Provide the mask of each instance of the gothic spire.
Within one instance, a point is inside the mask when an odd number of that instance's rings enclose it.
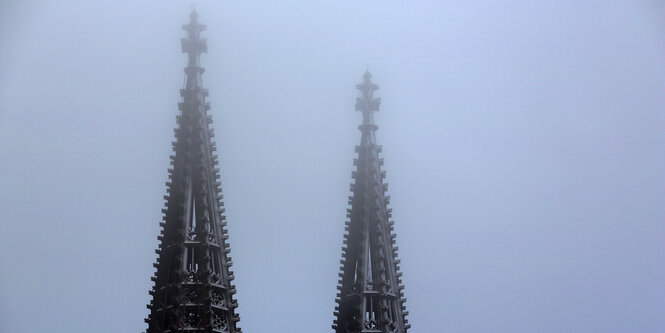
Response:
[[[230,268],[232,264],[223,206],[217,157],[215,153],[214,132],[210,126],[213,118],[207,113],[211,106],[205,100],[209,92],[202,88],[201,76],[204,70],[199,63],[200,54],[207,51],[207,42],[199,37],[205,26],[198,23],[198,14],[194,10],[190,16],[190,22],[182,27],[188,34],[182,41],[182,51],[188,54],[188,63],[185,68],[186,78],[185,86],[180,92],[183,101],[179,105],[180,112],[178,116],[170,168],[165,207],[162,211],[164,215],[157,253],[156,272],[153,278],[154,286],[150,292],[152,300],[148,306],[150,314],[145,321],[148,325],[147,333],[182,332],[213,332],[236,333],[242,332],[237,326],[240,317],[235,313],[237,302],[233,297],[235,289],[232,283],[234,276]]]
[[[389,184],[383,182],[386,171],[382,171],[383,159],[378,157],[382,147],[376,144],[375,132],[378,128],[373,122],[373,113],[379,110],[380,99],[374,97],[374,93],[379,87],[371,82],[371,75],[368,70],[364,75],[362,83],[356,86],[360,94],[356,101],[356,110],[361,111],[363,115],[363,121],[359,128],[361,132],[361,144],[355,148],[359,158],[353,160],[356,170],[351,174],[355,181],[351,186],[352,194],[349,198],[348,220],[346,223],[338,285],[337,304],[334,314],[335,318],[332,327],[338,333],[358,333],[362,332],[391,333],[405,333],[410,326],[405,318],[407,314],[399,270],[399,263],[391,213],[388,205],[390,198],[385,193]]]

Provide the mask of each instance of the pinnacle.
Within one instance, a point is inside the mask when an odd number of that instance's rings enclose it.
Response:
[[[354,181],[350,187],[352,194],[349,201],[351,207],[347,211],[348,221],[345,225],[345,231],[343,239],[341,266],[339,274],[340,278],[336,301],[337,305],[333,327],[337,332],[359,332],[359,328],[367,328],[374,332],[387,332],[404,333],[409,328],[402,312],[403,296],[397,254],[396,237],[392,232],[392,225],[390,219],[392,210],[387,207],[387,183],[383,182],[385,174],[381,169],[384,160],[379,157],[380,147],[376,142],[374,131],[377,127],[373,122],[372,113],[379,110],[380,100],[372,95],[379,88],[371,80],[373,75],[367,70],[363,76],[363,81],[355,87],[362,93],[356,100],[356,110],[362,111],[363,117],[361,144],[355,149],[359,156],[353,160],[356,170],[351,174]]]
[[[198,20],[198,14],[194,9],[190,15],[190,22],[182,27],[187,33],[187,38],[182,39],[182,49],[190,57],[185,69],[186,79],[185,88],[180,90],[182,101],[178,105],[180,113],[177,118],[177,127],[174,132],[175,138],[167,183],[166,207],[163,211],[165,221],[160,224],[163,228],[158,238],[160,242],[156,262],[155,291],[151,293],[153,303],[160,305],[152,308],[148,321],[148,333],[163,332],[178,325],[198,331],[206,330],[240,332],[236,324],[240,317],[234,312],[238,302],[230,296],[236,291],[233,285],[234,275],[230,269],[232,265],[222,199],[218,162],[215,152],[214,131],[209,125],[213,120],[207,112],[211,107],[205,99],[209,92],[202,87],[201,76],[203,69],[199,65],[198,56],[207,50],[206,40],[200,38],[200,34],[205,28]],[[220,300],[231,300],[228,308],[221,306]],[[164,309],[179,308],[178,312],[168,313]],[[181,298],[187,300],[184,305],[178,303]],[[201,295],[213,295],[215,299]]]

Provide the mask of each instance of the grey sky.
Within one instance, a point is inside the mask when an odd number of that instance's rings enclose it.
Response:
[[[372,70],[382,101],[377,138],[382,145],[413,332],[664,332],[665,324],[665,4],[660,1],[196,1],[201,21],[207,25],[208,53],[202,57],[218,146],[242,326],[245,332],[330,332],[347,197],[361,114],[354,112],[355,88],[366,68]],[[144,330],[158,230],[185,57],[180,51],[181,25],[187,21],[191,3],[185,1],[2,1],[0,7],[0,227],[0,332],[138,332]]]

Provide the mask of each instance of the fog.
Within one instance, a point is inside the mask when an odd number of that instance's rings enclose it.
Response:
[[[657,0],[629,1],[205,1],[195,2],[210,50],[201,57],[216,135],[242,327],[244,332],[330,332],[354,150],[360,139],[361,113],[354,111],[357,84],[367,68],[380,88],[381,110],[375,115],[393,210],[411,332],[664,332],[665,324],[665,3]],[[0,1],[0,322],[1,332],[143,332],[161,212],[186,58],[179,46],[192,4],[187,1],[27,1]]]

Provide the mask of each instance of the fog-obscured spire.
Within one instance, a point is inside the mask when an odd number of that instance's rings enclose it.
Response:
[[[376,144],[375,133],[377,126],[373,124],[372,114],[379,109],[380,99],[374,97],[374,93],[379,87],[371,82],[372,75],[367,71],[363,77],[363,82],[357,86],[361,96],[357,97],[356,110],[363,112],[363,123],[358,127],[361,131],[361,144],[355,147],[359,157],[353,161],[356,168],[351,177],[355,179],[351,186],[352,196],[349,197],[348,221],[346,223],[338,285],[337,304],[334,314],[335,318],[332,327],[338,333],[405,333],[410,327],[406,319],[407,312],[404,305],[405,301],[400,277],[395,236],[391,219],[391,210],[388,206],[391,197],[386,195],[388,184],[384,183],[385,173],[382,169],[383,159],[378,157],[382,147]]]
[[[208,51],[206,41],[199,36],[206,26],[199,24],[197,11],[192,11],[189,23],[183,26],[188,35],[182,39],[182,51],[188,54],[188,63],[185,68],[186,84],[180,92],[182,100],[178,105],[181,112],[178,116],[170,168],[165,207],[162,211],[164,215],[157,252],[156,272],[153,278],[154,286],[150,292],[152,299],[148,307],[151,313],[146,320],[148,324],[147,333],[184,332],[213,333],[241,333],[237,325],[239,317],[235,311],[238,305],[233,296],[236,291],[232,282],[234,278],[224,211],[219,170],[213,131],[211,127],[212,118],[208,113],[210,106],[206,101],[209,92],[202,87],[201,76],[204,71],[199,64],[200,53]]]

